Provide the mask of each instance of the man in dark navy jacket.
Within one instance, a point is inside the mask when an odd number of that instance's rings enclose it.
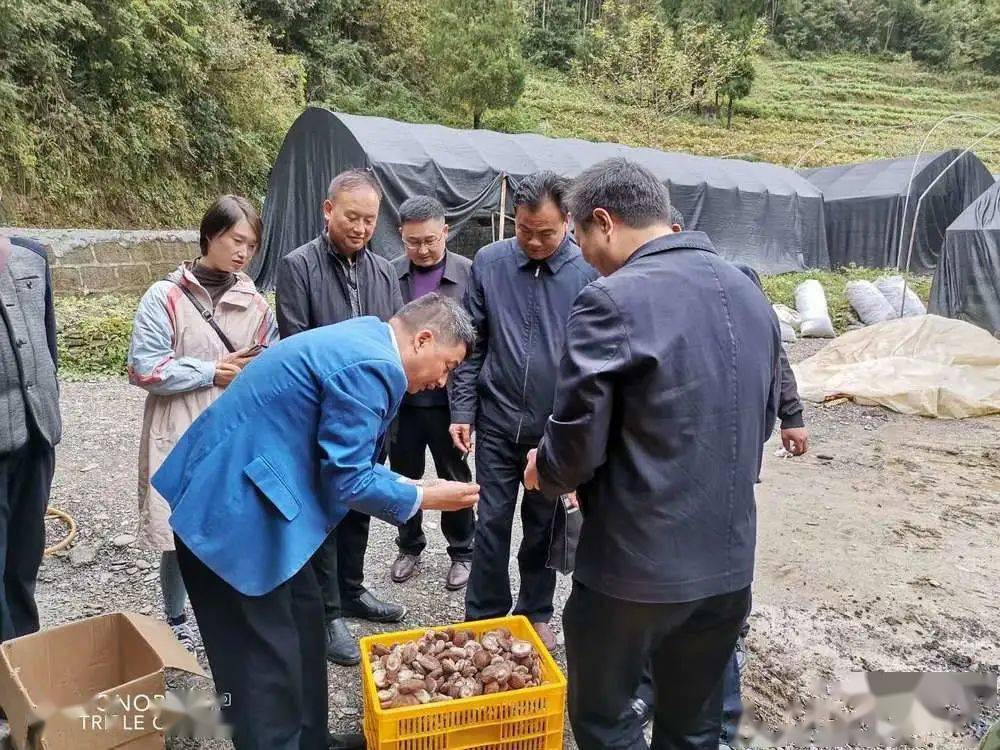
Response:
[[[717,255],[706,235],[694,231],[673,236],[668,190],[649,170],[620,158],[587,169],[575,183],[568,203],[584,257],[604,276],[580,293],[568,318],[565,353],[559,368],[554,408],[537,451],[529,455],[524,484],[552,497],[577,489],[584,521],[576,557],[573,591],[563,615],[569,677],[569,714],[580,750],[646,747],[642,727],[629,705],[648,665],[652,663],[655,700],[653,748],[717,748],[720,710],[714,711],[715,728],[694,745],[688,738],[720,679],[750,605],[755,543],[754,484],[760,470],[763,446],[774,426],[779,393],[779,330],[773,311],[750,279]]]
[[[777,415],[780,422],[780,438],[785,449],[795,456],[802,455],[808,451],[809,437],[803,417],[803,405],[797,391],[797,382],[783,346],[779,356],[780,380],[781,384]],[[740,681],[746,653],[744,641],[749,629],[749,622],[744,622],[737,645],[725,669],[722,681],[718,687],[722,694],[722,726],[719,749],[723,750],[736,740],[743,709],[740,691]],[[651,677],[646,674],[633,703],[633,708],[644,725],[652,719],[653,691]],[[736,267],[753,281],[763,293],[762,281],[756,271],[748,265],[737,263]],[[671,206],[673,232],[684,231],[684,217],[675,207]],[[706,715],[714,711],[718,704],[718,698],[713,695],[709,700],[705,710]],[[703,731],[700,725],[689,738],[694,738]],[[708,720],[708,731],[713,731],[714,721]]]
[[[536,446],[552,408],[556,368],[563,351],[566,321],[576,296],[597,274],[585,261],[576,243],[569,237],[563,196],[568,180],[547,171],[525,177],[514,193],[515,237],[484,246],[475,256],[465,302],[477,331],[477,347],[455,373],[451,393],[451,433],[459,450],[470,452],[473,425],[476,431],[476,477],[482,488],[482,501],[479,506],[471,573],[466,594],[466,619],[477,620],[507,615],[513,604],[508,570],[513,518],[528,451]],[[548,623],[553,611],[555,571],[546,566],[554,506],[529,490],[521,503],[523,538],[518,554],[520,589],[513,612],[527,616],[548,648],[555,648],[555,637]]]

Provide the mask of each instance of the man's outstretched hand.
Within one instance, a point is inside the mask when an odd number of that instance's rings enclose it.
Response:
[[[472,507],[479,501],[479,485],[474,483],[466,483],[450,481],[442,481],[429,486],[423,486],[423,499],[421,505],[421,510],[431,510],[452,511]]]

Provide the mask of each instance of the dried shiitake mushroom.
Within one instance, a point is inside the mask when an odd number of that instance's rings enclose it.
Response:
[[[512,655],[517,659],[524,659],[530,657],[533,652],[533,648],[531,644],[525,641],[516,640],[512,642],[510,650]]]
[[[375,644],[371,650],[371,674],[380,706],[385,709],[412,706],[534,687],[541,684],[541,658],[530,642],[517,638],[506,628],[491,630],[478,637],[470,630],[448,628],[443,630],[427,630],[417,640],[389,645]]]

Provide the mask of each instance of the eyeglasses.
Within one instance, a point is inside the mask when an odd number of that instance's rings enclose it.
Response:
[[[431,248],[435,247],[441,240],[443,236],[443,232],[435,236],[427,237],[422,239],[404,238],[403,243],[406,248],[410,250],[418,250],[424,246]]]

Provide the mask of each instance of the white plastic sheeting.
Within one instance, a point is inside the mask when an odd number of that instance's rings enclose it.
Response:
[[[817,403],[840,396],[847,396],[860,403],[880,405],[901,413],[941,418],[962,418],[1000,413],[1000,341],[970,323],[931,315],[893,320],[847,333],[828,345],[819,353],[793,367],[801,397]]]

